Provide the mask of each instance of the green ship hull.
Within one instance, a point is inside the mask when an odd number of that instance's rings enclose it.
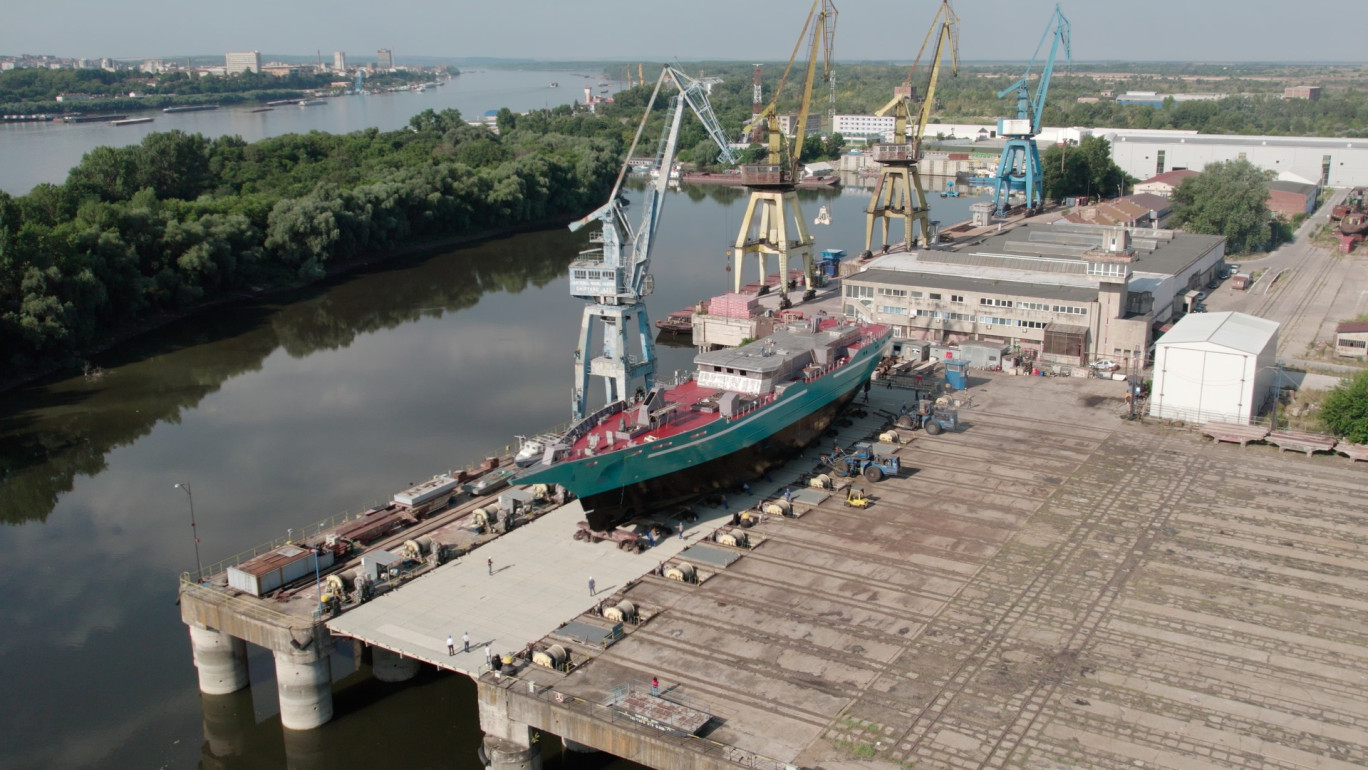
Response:
[[[710,491],[726,491],[783,463],[821,436],[840,411],[869,380],[891,335],[886,330],[877,340],[858,349],[843,365],[813,380],[789,382],[770,402],[738,416],[717,418],[701,428],[611,452],[527,467],[514,482],[518,484],[559,484],[582,499],[592,528],[605,529],[651,506]]]

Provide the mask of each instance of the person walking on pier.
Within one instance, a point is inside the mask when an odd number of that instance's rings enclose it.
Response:
[[[492,576],[492,557],[487,559],[488,574]]]
[[[463,642],[464,652],[469,653],[469,648],[470,638],[468,632],[463,632]]]
[[[680,540],[684,540],[684,528],[682,522],[676,525],[678,537]]]
[[[653,676],[651,681],[652,693],[653,696],[658,696],[659,692],[659,683],[658,678]]]
[[[449,634],[446,640],[447,647],[449,656],[455,655],[454,638]]]
[[[596,586],[594,578],[591,576],[588,580],[588,585],[589,593],[592,598],[596,593]]]

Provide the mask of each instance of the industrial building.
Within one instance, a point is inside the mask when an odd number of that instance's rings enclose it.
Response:
[[[1337,356],[1353,358],[1363,358],[1368,357],[1368,322],[1343,322],[1337,325],[1335,343],[1335,352]]]
[[[1197,135],[1178,132],[1147,132],[1143,134],[1100,129],[1095,132],[1110,141],[1113,160],[1124,172],[1142,180],[1176,169],[1202,170],[1208,163],[1244,159],[1261,169],[1276,171],[1281,180],[1333,187],[1350,187],[1368,184],[1368,139],[1275,136]]]
[[[1150,406],[1150,416],[1196,423],[1219,422],[1249,425],[1270,400],[1279,375],[1275,359],[1279,324],[1269,320],[1234,312],[1191,314],[1180,320],[1156,344]]]
[[[1269,183],[1269,193],[1268,206],[1269,210],[1288,219],[1299,215],[1310,214],[1314,211],[1320,190],[1319,185],[1287,180],[1276,180]]]
[[[1155,332],[1191,310],[1200,287],[1212,279],[1223,264],[1225,241],[1222,237],[1157,230],[1058,223],[1024,226],[983,238],[956,250],[925,250],[879,256],[862,267],[844,264],[844,314],[893,325],[896,337],[945,344],[979,341],[998,344],[1045,363],[1082,367],[1098,360],[1112,360],[1125,371],[1143,364]]]
[[[235,73],[244,72],[261,73],[261,56],[259,51],[251,51],[249,52],[229,52],[225,54],[225,72],[230,75]]]
[[[1179,169],[1164,172],[1136,183],[1133,188],[1134,192],[1138,194],[1152,194],[1166,199],[1171,198],[1177,187],[1185,180],[1198,175],[1199,171],[1188,169]]]

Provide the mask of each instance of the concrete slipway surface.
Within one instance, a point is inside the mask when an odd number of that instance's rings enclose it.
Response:
[[[554,690],[601,703],[621,684],[659,677],[663,691],[717,717],[707,738],[774,760],[815,768],[1363,768],[1368,759],[1368,468],[1338,456],[1281,455],[1273,447],[1215,445],[1184,428],[1121,420],[1123,383],[1102,380],[995,376],[974,378],[958,434],[918,437],[902,450],[903,475],[865,486],[875,501],[866,511],[848,509],[837,494],[793,519],[772,519],[752,531],[761,543],[695,586],[647,574],[658,564],[725,524],[730,512],[710,511],[686,533],[638,556],[570,539],[580,511],[572,504],[329,624],[332,628],[446,667],[476,672],[487,641],[496,650],[519,650],[604,600],[628,598],[655,614],[570,675],[544,672]],[[862,438],[881,421],[873,409],[897,412],[907,393],[875,388],[869,416],[842,430],[843,444]],[[815,454],[754,485],[757,495],[775,492],[815,465]],[[473,652],[446,656],[445,636],[471,635]],[[595,577],[600,596],[589,596],[588,577]]]

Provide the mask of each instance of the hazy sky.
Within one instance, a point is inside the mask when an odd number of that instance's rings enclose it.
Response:
[[[345,50],[352,62],[374,61],[377,48],[390,47],[401,64],[406,55],[571,59],[787,60],[806,16],[810,0],[495,0],[6,0],[0,27],[0,54],[41,53],[72,57],[166,57],[255,49],[267,54],[304,54]],[[1134,4],[1116,0],[1074,0],[1060,5],[1072,23],[1074,60],[1259,61],[1364,61],[1368,15],[1345,0],[1304,0],[1294,3],[1257,0],[1151,0]],[[835,0],[839,13],[836,59],[912,59],[938,5],[935,0]],[[961,58],[968,60],[1025,60],[1035,49],[1055,3],[1045,0],[960,0],[954,5],[961,19]]]

